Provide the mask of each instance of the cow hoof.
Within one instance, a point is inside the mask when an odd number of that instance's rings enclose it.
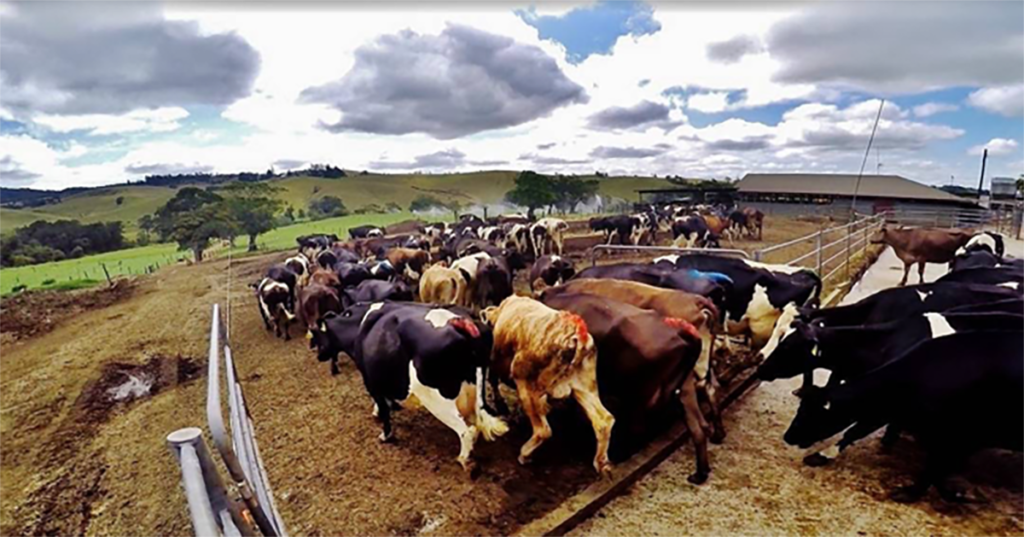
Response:
[[[604,462],[595,462],[594,465],[596,471],[604,478],[610,478],[612,473],[613,466],[610,462],[606,461]]]
[[[475,461],[470,459],[460,463],[470,479],[475,480],[480,474],[480,467]]]
[[[387,435],[383,432],[379,433],[378,440],[382,443],[392,443],[395,438],[393,431]]]
[[[711,443],[718,445],[724,443],[725,438],[726,434],[723,430],[719,429],[715,429],[711,434],[709,439]]]
[[[707,480],[709,475],[707,472],[696,472],[687,477],[688,481],[693,484],[698,485],[704,484]]]
[[[830,463],[832,460],[819,453],[815,453],[804,457],[803,462],[804,465],[812,467],[822,467]]]
[[[909,485],[894,489],[890,494],[890,499],[899,503],[914,503],[918,501],[923,497],[926,490],[917,485]]]

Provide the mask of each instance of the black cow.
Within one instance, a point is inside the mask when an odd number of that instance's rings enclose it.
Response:
[[[1011,266],[990,267],[983,267],[958,269],[939,278],[935,283],[961,283],[980,284],[1001,286],[1020,291],[1024,285],[1024,271]],[[973,255],[991,255],[984,252],[977,252]]]
[[[322,268],[331,269],[339,262],[343,262],[356,263],[360,261],[360,257],[354,252],[350,250],[333,245],[330,249],[322,251],[316,255],[316,263]]]
[[[605,235],[605,244],[611,244],[615,243],[622,244],[629,244],[629,239],[633,236],[635,227],[639,222],[630,216],[622,215],[592,218],[589,224],[591,229],[595,231],[602,231]]]
[[[890,362],[853,381],[811,391],[802,400],[797,414],[783,438],[788,443],[806,448],[846,430],[838,446],[843,448],[890,423],[897,423],[916,438],[927,454],[925,468],[912,485],[895,490],[892,496],[896,501],[914,501],[921,498],[933,484],[947,500],[962,500],[962,492],[950,487],[945,478],[963,464],[971,454],[983,448],[1024,449],[1024,407],[1020,403],[1024,396],[1024,334],[1018,330],[998,332],[962,332],[924,341]]]
[[[379,302],[355,304],[336,316],[328,316],[312,337],[321,361],[336,361],[340,351],[352,357],[374,402],[375,413],[382,425],[381,442],[393,439],[390,415],[391,403],[404,401],[414,394],[427,410],[456,432],[462,445],[457,461],[469,472],[475,465],[470,457],[479,432],[488,440],[508,432],[507,424],[483,410],[483,385],[491,347],[490,331],[463,310],[411,303]]]
[[[1020,296],[1015,290],[996,286],[965,283],[937,282],[882,290],[853,304],[834,308],[801,310],[801,318],[809,322],[816,322],[824,326],[859,326],[882,323],[931,311],[941,311],[961,305],[976,304],[1016,298]]]
[[[545,255],[538,259],[533,265],[530,272],[529,281],[531,291],[536,292],[545,287],[561,284],[570,279],[575,275],[575,268],[571,260],[557,255]]]
[[[334,265],[333,269],[340,279],[342,287],[345,288],[355,286],[365,280],[374,278],[367,265],[361,263],[339,262]]]
[[[360,239],[384,236],[385,232],[383,227],[372,225],[364,225],[358,226],[349,229],[349,234],[352,239]]]
[[[412,301],[414,298],[413,291],[406,282],[400,280],[392,282],[371,279],[363,281],[353,288],[345,289],[341,295],[342,306],[346,308],[358,302],[379,302],[387,300],[394,301]]]
[[[752,348],[759,349],[769,344],[772,338],[781,335],[796,316],[800,307],[816,306],[820,296],[821,280],[812,270],[797,266],[764,264],[748,260],[701,254],[686,255],[670,255],[655,259],[655,264],[666,263],[681,269],[693,269],[703,272],[725,274],[733,283],[727,290],[724,311],[724,327],[727,332],[734,335],[746,334],[751,337]]]

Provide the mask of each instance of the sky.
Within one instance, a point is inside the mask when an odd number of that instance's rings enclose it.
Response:
[[[550,173],[594,173],[736,178],[751,172],[858,173],[880,104],[882,116],[864,172],[898,174],[928,184],[977,185],[982,150],[989,149],[987,177],[1024,174],[1024,2],[645,3],[641,2],[499,3],[482,6],[465,3],[287,4],[85,2],[0,2],[0,186],[51,189],[141,181],[147,174],[295,170],[316,163],[391,173],[521,169]]]

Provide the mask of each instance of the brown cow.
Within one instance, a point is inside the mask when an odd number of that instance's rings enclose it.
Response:
[[[597,381],[597,349],[583,319],[573,313],[554,310],[531,298],[510,295],[498,305],[487,308],[481,314],[482,319],[493,326],[492,374],[514,381],[524,411],[531,421],[533,435],[521,448],[519,462],[524,465],[536,449],[553,434],[547,419],[549,409],[548,398],[562,399],[572,395],[584,410],[594,429],[597,440],[597,447],[593,465],[600,474],[611,470],[608,454],[611,432],[615,419],[600,400]]]
[[[419,281],[419,294],[421,302],[438,304],[467,306],[467,291],[468,281],[466,275],[461,271],[447,267],[442,264],[436,264],[426,269]]]
[[[920,283],[924,283],[925,264],[929,262],[934,263],[948,263],[954,258],[957,250],[968,242],[972,236],[972,232],[956,229],[927,228],[897,229],[891,229],[884,225],[872,235],[871,242],[875,244],[885,244],[891,246],[897,256],[905,264],[903,277],[898,286],[906,285],[911,266],[917,262]]]
[[[337,273],[330,269],[319,268],[312,273],[312,274],[309,278],[309,284],[316,283],[336,289],[340,290],[342,287],[340,279]]]
[[[746,217],[746,224],[749,236],[753,237],[755,230],[757,235],[757,240],[762,240],[764,214],[758,209],[751,207],[746,207],[741,210]]]
[[[688,478],[698,484],[706,481],[710,468],[707,455],[706,431],[708,427],[701,414],[692,372],[700,353],[701,343],[695,326],[682,319],[665,317],[653,311],[638,308],[625,303],[590,294],[564,293],[543,298],[546,305],[581,315],[597,344],[600,357],[598,364],[598,381],[602,401],[616,418],[613,450],[618,458],[636,448],[670,418],[677,391],[681,392],[687,426],[691,433],[697,460],[697,471]]]
[[[590,279],[584,278],[571,281],[563,285],[545,290],[541,300],[548,304],[548,298],[556,295],[581,293],[594,295],[621,302],[640,308],[652,310],[665,317],[683,319],[696,327],[702,341],[700,357],[693,369],[697,387],[708,400],[710,413],[714,426],[712,441],[719,443],[724,440],[725,432],[721,419],[716,393],[718,385],[711,364],[714,324],[719,312],[711,300],[703,296],[676,290],[666,289],[631,281],[608,279]]]
[[[318,283],[314,281],[300,290],[298,304],[299,314],[307,329],[307,337],[311,337],[313,331],[318,329],[318,323],[323,316],[332,311],[338,313],[342,311],[341,301],[338,292],[335,288]],[[332,374],[337,374],[336,368],[332,366]]]
[[[405,277],[410,281],[418,281],[424,270],[431,263],[431,256],[429,252],[423,250],[408,248],[399,247],[390,249],[386,252],[385,257],[395,269],[396,273]]]

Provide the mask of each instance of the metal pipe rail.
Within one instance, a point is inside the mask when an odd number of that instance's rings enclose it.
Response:
[[[223,482],[203,439],[201,429],[192,427],[177,430],[168,435],[167,440],[168,446],[181,467],[184,488],[195,535],[200,537],[225,535],[231,537],[235,537],[255,535],[253,528],[241,514],[241,509],[237,502],[230,499]]]
[[[225,362],[228,390],[229,417],[232,424],[232,439],[228,437],[221,409],[220,372],[220,361],[219,357],[221,324],[218,304],[214,304],[211,325],[207,395],[207,420],[214,443],[226,466],[235,487],[247,508],[247,512],[262,534],[269,537],[286,537],[283,523],[272,502],[272,494],[258,452],[252,432],[252,423],[239,385],[228,345],[224,344]]]
[[[697,253],[722,256],[725,257],[737,257],[747,259],[751,256],[745,251],[736,249],[715,249],[683,248],[667,246],[616,245],[610,245],[605,244],[592,246],[590,254],[592,266],[596,265],[597,253],[604,251],[629,251],[652,252],[665,252],[671,254],[692,254]]]

